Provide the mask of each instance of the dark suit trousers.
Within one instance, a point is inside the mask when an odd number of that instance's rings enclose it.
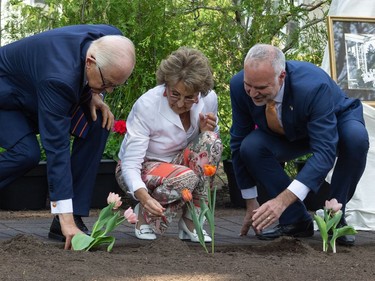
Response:
[[[271,198],[275,197],[288,187],[291,182],[291,180],[279,163],[289,161],[310,152],[308,140],[304,140],[292,142],[282,137],[271,135],[260,130],[255,130],[244,139],[241,145],[240,155],[252,177],[264,187]],[[345,212],[345,205],[351,198],[356,188],[358,182],[364,171],[369,143],[367,132],[362,123],[354,120],[349,120],[338,126],[339,135],[338,156],[331,183],[331,198],[335,198],[341,203],[343,203],[343,212]],[[297,201],[288,207],[281,216],[279,220],[280,224],[289,224],[312,219],[302,201]]]
[[[97,121],[90,124],[89,131],[85,139],[76,137],[73,143],[71,158],[71,164],[73,183],[74,196],[73,201],[73,206],[74,214],[88,217],[90,208],[91,200],[97,172],[109,132],[105,129],[101,128],[102,117],[100,112],[97,112]],[[0,155],[0,188],[7,186],[16,179],[20,177],[39,164],[40,158],[40,149],[35,134],[31,133],[27,134],[10,147],[5,147],[9,149]]]
[[[102,117],[100,112],[97,112],[98,118],[96,122],[91,123],[89,131],[85,139],[76,137],[73,143],[71,159],[71,166],[72,170],[74,194],[73,205],[74,215],[88,216],[90,208],[92,195],[99,166],[109,133],[110,132],[101,127],[102,121]]]
[[[40,160],[40,148],[35,134],[28,134],[22,138],[13,146],[7,149],[7,151],[0,154],[0,189],[7,186],[20,177],[27,173],[28,171],[37,166]]]

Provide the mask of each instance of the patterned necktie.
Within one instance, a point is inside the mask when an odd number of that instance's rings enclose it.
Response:
[[[277,116],[276,107],[276,102],[272,100],[273,101],[269,101],[266,105],[266,109],[265,110],[267,122],[269,128],[276,133],[283,135],[285,134],[284,130],[280,124],[280,123]]]
[[[83,107],[91,100],[92,95],[91,88],[87,85],[86,85],[83,90],[82,94],[80,98],[79,104],[74,111],[72,116],[71,123],[71,134],[78,137],[83,138],[85,138],[88,132],[89,127],[88,124],[89,124],[85,115],[84,111],[85,111]]]

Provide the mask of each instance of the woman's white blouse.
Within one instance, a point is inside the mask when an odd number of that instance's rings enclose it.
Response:
[[[163,96],[165,89],[165,85],[159,85],[143,94],[135,103],[126,121],[127,128],[127,132],[121,145],[118,157],[121,161],[122,175],[128,188],[130,193],[134,196],[134,192],[140,188],[147,188],[141,178],[141,166],[145,159],[166,162],[171,162],[176,155],[187,146],[187,144],[199,134],[199,113],[205,114],[211,112],[217,116],[217,96],[214,91],[210,91],[206,97],[199,96],[199,102],[193,105],[190,111],[191,125],[190,129],[186,132],[181,122],[179,115],[172,110],[168,103],[167,97]],[[218,125],[214,130],[218,133]]]

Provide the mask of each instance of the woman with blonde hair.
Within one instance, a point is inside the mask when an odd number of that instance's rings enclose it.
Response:
[[[138,218],[138,222],[135,227],[136,238],[150,240],[156,239],[156,234],[163,234],[172,220],[182,208],[182,215],[179,221],[179,238],[199,242],[190,213],[181,197],[181,191],[186,188],[192,192],[194,205],[199,213],[199,198],[207,199],[207,192],[203,180],[203,164],[218,165],[221,157],[222,145],[218,135],[217,100],[216,94],[213,90],[213,76],[208,60],[201,52],[193,48],[181,47],[162,61],[156,73],[158,85],[141,96],[134,105],[127,119],[127,132],[120,149],[119,156],[120,160],[116,170],[116,176],[121,188],[132,195],[139,203],[135,208]],[[204,231],[205,241],[210,243],[211,237]]]

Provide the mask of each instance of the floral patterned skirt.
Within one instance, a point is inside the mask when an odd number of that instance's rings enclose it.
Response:
[[[204,183],[203,165],[208,164],[217,166],[220,162],[222,150],[222,144],[216,133],[212,132],[204,132],[197,136],[193,141],[189,143],[185,149],[175,156],[171,163],[147,160],[142,164],[141,176],[147,187],[149,194],[154,198],[166,209],[162,218],[149,217],[145,211],[143,215],[146,221],[153,229],[157,233],[162,234],[167,228],[180,209],[183,209],[183,216],[190,217],[185,207],[185,203],[181,197],[181,192],[185,187],[192,192],[194,205],[199,213],[199,203],[200,197],[207,201],[207,190]],[[121,162],[116,167],[116,178],[121,188],[126,192],[127,188],[121,174]],[[210,177],[211,181],[210,185],[212,189],[213,177]]]

